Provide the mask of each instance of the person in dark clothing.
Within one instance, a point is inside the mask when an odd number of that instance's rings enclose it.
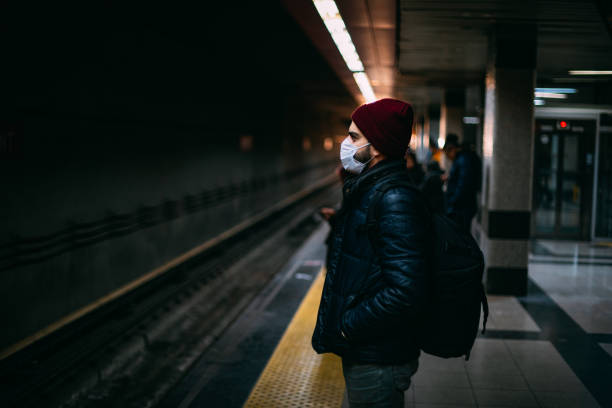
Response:
[[[325,241],[326,246],[329,247],[331,241],[333,237],[334,217],[336,216],[337,210],[336,208],[327,205],[323,206],[319,209],[319,215],[323,217],[329,224],[331,228]],[[347,171],[341,164],[336,167],[334,172],[341,182],[344,184],[348,178],[355,177],[356,175]],[[327,251],[326,256],[326,260],[325,264],[327,268],[329,260],[330,251]]]
[[[333,218],[336,213],[336,209],[332,207],[328,206],[324,206],[319,209],[319,214],[333,226]],[[334,172],[341,182],[344,183],[347,178],[355,176],[355,175],[349,172],[341,165],[339,165]]]
[[[394,99],[384,99],[358,107],[353,113],[348,137],[343,141],[341,148],[341,161],[346,169],[357,176],[348,178],[344,183],[342,208],[333,216],[333,235],[329,244],[328,268],[312,340],[313,348],[319,353],[331,352],[341,356],[350,407],[403,407],[404,391],[409,387],[411,377],[417,370],[420,351],[416,341],[417,322],[422,313],[427,294],[426,279],[426,250],[430,226],[425,205],[418,192],[404,185],[391,188],[375,203],[371,202],[378,186],[390,180],[405,180],[405,164],[403,159],[411,134],[413,113],[410,104]],[[369,205],[377,205],[377,227],[371,230],[365,227]]]
[[[445,208],[444,203],[443,182],[442,177],[444,173],[440,167],[439,163],[436,161],[431,161],[428,165],[426,174],[423,182],[420,187],[427,202],[428,207],[432,212],[444,214]]]
[[[424,179],[425,174],[413,151],[409,147],[406,152],[405,157],[406,168],[410,181],[416,186],[420,186]]]
[[[481,179],[481,162],[476,153],[460,146],[456,135],[448,134],[443,150],[447,158],[453,162],[450,171],[447,181],[447,186],[445,196],[446,213],[452,218],[456,220],[464,229],[469,231],[472,219],[477,211],[477,194],[480,189]]]

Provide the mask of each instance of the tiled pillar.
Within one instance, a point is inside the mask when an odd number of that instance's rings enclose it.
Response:
[[[481,117],[483,113],[482,91],[482,87],[478,85],[471,85],[466,87],[465,92],[465,109],[464,114],[467,120],[463,120],[463,137],[462,142],[472,145],[480,156],[482,152],[481,140],[482,128]]]
[[[429,132],[430,141],[437,143],[440,136],[440,105],[429,105],[428,110]]]
[[[536,47],[536,26],[505,26],[497,27],[490,40],[490,54],[486,77],[485,112],[483,138],[483,185],[481,221],[482,225],[481,244],[485,253],[486,265],[485,279],[488,293],[496,294],[521,295],[526,293],[527,283],[528,243],[530,225],[533,160],[534,109],[533,104],[535,81]]]
[[[440,135],[445,139],[448,134],[453,133],[459,136],[461,141],[463,134],[463,119],[465,107],[465,89],[460,88],[458,89],[446,89],[444,93],[444,102],[441,107],[440,128]]]

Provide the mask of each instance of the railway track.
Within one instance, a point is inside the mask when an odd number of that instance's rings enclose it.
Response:
[[[319,223],[313,216],[319,206],[339,199],[339,188],[332,182],[327,182],[278,206],[232,234],[228,234],[205,250],[190,257],[163,274],[37,343],[0,365],[4,406],[27,407],[61,407],[154,406],[198,357],[244,309],[249,302],[286,262]]]

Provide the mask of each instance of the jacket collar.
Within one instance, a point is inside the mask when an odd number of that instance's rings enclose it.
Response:
[[[350,199],[356,195],[358,195],[370,187],[376,184],[380,180],[384,178],[396,176],[405,177],[405,165],[403,161],[398,159],[386,159],[367,169],[362,173],[360,175],[348,178],[344,183],[343,190],[344,200]]]

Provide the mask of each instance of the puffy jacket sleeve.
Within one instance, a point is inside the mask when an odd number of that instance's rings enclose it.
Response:
[[[406,325],[410,318],[419,315],[426,298],[426,256],[428,239],[429,220],[423,201],[419,199],[415,192],[404,187],[389,189],[379,202],[378,217],[379,222],[376,231],[375,251],[378,255],[383,283],[380,290],[346,311],[342,318],[342,331],[349,340],[369,337],[370,335],[385,333]]]

